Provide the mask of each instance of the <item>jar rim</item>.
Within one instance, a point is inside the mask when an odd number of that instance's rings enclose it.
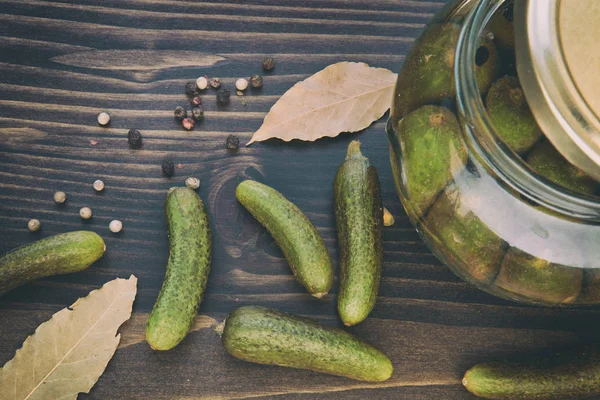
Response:
[[[500,179],[516,191],[530,200],[559,213],[585,220],[600,221],[600,203],[591,196],[581,195],[560,186],[536,174],[531,167],[513,151],[496,139],[495,128],[485,108],[476,77],[475,52],[479,46],[480,40],[490,19],[502,4],[504,0],[481,0],[468,14],[462,28],[457,45],[454,72],[457,105],[465,133],[470,145]]]
[[[517,65],[522,87],[526,97],[530,100],[531,110],[548,139],[569,162],[596,179],[600,181],[600,143],[598,137],[600,130],[600,121],[598,117],[598,97],[596,93],[595,72],[591,76],[590,71],[595,71],[593,64],[594,57],[580,54],[593,48],[589,42],[595,39],[594,35],[584,35],[580,32],[581,24],[575,21],[579,18],[585,18],[581,13],[594,19],[596,15],[590,7],[582,6],[579,1],[574,3],[557,0],[524,0],[515,3],[514,21],[515,35],[528,40],[520,40],[515,43],[516,56],[521,60]],[[583,51],[581,45],[588,46]]]

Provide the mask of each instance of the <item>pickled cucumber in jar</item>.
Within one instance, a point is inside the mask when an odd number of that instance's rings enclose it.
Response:
[[[400,118],[421,106],[431,104],[449,106],[453,104],[456,93],[455,83],[453,74],[456,48],[461,30],[460,25],[449,22],[429,26],[419,39],[417,44],[412,48],[398,77],[396,95],[394,99],[394,115]],[[493,80],[498,76],[499,67],[496,47],[490,35],[484,35],[481,40],[480,46],[477,50],[476,69],[478,85],[481,93],[486,94]]]
[[[557,184],[576,192],[590,195],[595,193],[597,182],[569,162],[554,148],[550,142],[546,140],[535,147],[527,157],[526,161],[535,172],[544,177]]]
[[[597,268],[591,268],[583,270],[583,286],[579,297],[577,301],[580,304],[584,304],[591,305],[600,303],[600,270]]]
[[[423,228],[433,239],[432,241],[438,252],[444,253],[445,258],[451,259],[455,265],[459,265],[461,274],[470,280],[485,284],[492,282],[499,270],[501,262],[508,246],[505,241],[490,229],[477,215],[473,208],[478,201],[478,197],[460,191],[457,187],[452,185],[440,195],[431,208],[423,222]]]
[[[529,253],[516,248],[511,248],[504,257],[495,285],[520,298],[525,298],[535,303],[560,304],[569,304],[575,302],[581,290],[584,271],[580,268],[571,267],[553,263],[543,258],[539,258]]]
[[[512,1],[490,2],[487,8],[466,0],[448,3],[427,27],[407,56],[398,78],[388,131],[390,142],[392,170],[400,198],[411,220],[436,256],[458,275],[483,290],[503,298],[528,303],[556,306],[588,304],[600,304],[600,247],[594,237],[600,238],[600,215],[600,196],[600,183],[566,160],[563,153],[595,177],[594,165],[577,158],[578,154],[560,135],[563,124],[539,116],[553,116],[544,109],[536,84],[543,76],[525,65],[519,55],[528,54],[533,58],[538,42],[515,40],[515,25],[521,21]],[[555,149],[555,142],[566,146]],[[544,94],[565,93],[550,91]]]
[[[517,78],[510,76],[506,76],[493,83],[486,97],[486,109],[491,120],[494,125],[498,138],[514,151],[519,154],[523,154],[534,146],[543,135],[535,120],[529,108],[523,91]]]
[[[515,37],[513,21],[513,17],[514,1],[507,1],[503,4],[502,4],[492,17],[486,29],[492,33],[497,48],[502,52],[502,56],[513,57],[514,59],[515,45]],[[506,59],[501,61],[505,63]]]
[[[460,127],[454,114],[444,107],[428,105],[420,108],[412,112],[402,119],[398,125],[397,129],[400,140],[400,150],[403,156],[402,167],[402,174],[405,178],[405,196],[409,204],[408,209],[418,216],[423,216],[439,194],[451,181],[454,175],[460,172],[465,166],[467,159],[467,149],[461,135]]]

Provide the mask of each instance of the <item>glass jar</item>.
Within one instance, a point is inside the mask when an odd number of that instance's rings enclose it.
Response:
[[[577,104],[565,90],[568,80],[556,81],[555,68],[564,67],[567,61],[538,47],[537,39],[551,42],[546,36],[539,38],[539,30],[548,26],[548,21],[531,21],[544,13],[539,9],[535,15],[526,11],[538,0],[516,0],[516,4],[499,0],[457,0],[449,3],[440,11],[415,42],[399,74],[387,132],[390,143],[390,158],[398,194],[410,219],[434,254],[459,276],[491,294],[522,302],[547,305],[586,305],[600,303],[600,169],[595,161],[600,159],[594,147],[599,130],[592,100]],[[560,0],[543,0],[548,12],[551,3],[557,5]],[[562,72],[572,72],[574,68],[563,68]],[[515,51],[515,28],[518,39]],[[582,99],[583,90],[576,90]]]

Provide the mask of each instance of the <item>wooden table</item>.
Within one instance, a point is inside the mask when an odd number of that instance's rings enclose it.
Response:
[[[498,300],[459,280],[431,254],[409,222],[394,192],[383,119],[364,132],[308,143],[269,142],[231,152],[224,148],[225,137],[234,132],[245,143],[259,126],[269,109],[290,86],[333,63],[350,59],[398,71],[411,42],[444,1],[394,0],[253,0],[249,1],[89,0],[80,1],[0,0],[0,252],[56,233],[80,229],[92,229],[104,238],[109,249],[103,259],[84,272],[40,280],[0,297],[0,366],[10,359],[28,335],[51,315],[109,280],[134,274],[140,279],[132,320],[123,326],[121,345],[97,384],[83,399],[379,399],[473,399],[459,384],[463,372],[476,362],[533,351],[548,351],[597,338],[600,328],[598,310],[534,308]],[[350,331],[383,349],[395,363],[394,377],[382,385],[369,384],[303,371],[253,365],[228,357],[212,327],[237,306],[255,304],[311,316],[326,324],[339,325],[335,307],[336,289],[322,301],[312,298],[293,279],[282,254],[269,235],[236,201],[233,193],[238,182],[246,178],[259,179],[277,188],[307,213],[322,234],[335,261],[338,256],[332,208],[332,180],[351,139],[361,139],[364,152],[378,168],[386,207],[396,216],[396,225],[385,230],[385,259],[380,297],[371,317]],[[192,333],[173,351],[157,353],[144,342],[144,325],[161,285],[169,252],[162,205],[168,188],[182,183],[188,175],[202,178],[200,194],[209,207],[214,235],[214,258],[207,293]],[[246,95],[247,106],[234,93],[230,107],[217,109],[213,90],[203,96],[207,118],[192,132],[183,131],[173,119],[173,108],[185,102],[184,83],[202,75],[219,76],[230,89],[236,79],[260,72],[264,55],[276,57],[276,71],[265,76],[264,90]],[[143,149],[128,149],[126,133],[133,126],[143,132]],[[161,176],[160,163],[166,157],[181,165],[171,180]],[[108,128],[97,126],[96,115],[107,110],[113,118]],[[111,219],[122,219],[125,228],[118,236],[108,231]],[[89,222],[80,220],[78,209],[90,205],[95,215]],[[51,197],[59,189],[69,194],[66,205],[56,205]],[[32,234],[26,229],[29,218],[41,220],[42,232]],[[92,182],[101,178],[107,186],[103,193],[94,192]],[[214,64],[214,54],[223,58]]]

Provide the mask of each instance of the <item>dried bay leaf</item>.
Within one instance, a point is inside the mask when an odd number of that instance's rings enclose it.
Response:
[[[277,138],[287,141],[295,139],[311,141],[324,137],[333,137],[343,132],[355,132],[366,128],[374,121],[382,117],[391,105],[397,75],[386,69],[369,67],[366,63],[339,62],[328,67],[295,85],[283,95],[271,109],[259,130],[255,132],[248,144],[273,138]]]
[[[114,353],[120,340],[117,330],[121,324],[130,318],[134,299],[136,294],[137,278],[133,275],[128,279],[115,279],[105,284],[102,288],[92,291],[87,297],[78,299],[73,305],[58,312],[49,320],[40,325],[33,334],[27,338],[12,360],[8,361],[0,371],[0,400],[52,400],[76,399],[79,392],[87,393],[100,377]]]

